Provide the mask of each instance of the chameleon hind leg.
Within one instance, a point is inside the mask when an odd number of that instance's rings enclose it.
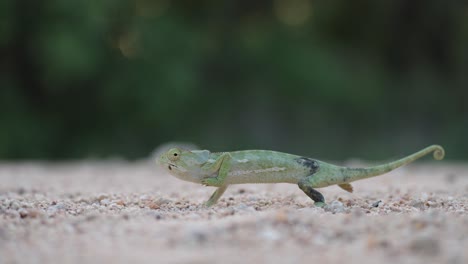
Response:
[[[299,188],[309,197],[314,201],[315,206],[319,207],[323,207],[326,205],[325,202],[324,196],[319,192],[313,188],[313,186],[309,181],[308,177],[303,179],[298,183]]]
[[[225,186],[218,187],[215,191],[211,196],[208,201],[203,204],[208,207],[209,207],[215,204],[223,194],[226,190],[228,186],[229,185],[223,185]]]

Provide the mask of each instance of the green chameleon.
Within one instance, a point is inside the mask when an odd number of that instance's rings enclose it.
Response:
[[[179,179],[205,185],[218,187],[205,204],[207,207],[215,204],[230,184],[259,183],[290,183],[297,184],[301,190],[313,200],[316,206],[322,207],[326,204],[323,195],[315,189],[332,185],[336,185],[349,192],[354,191],[350,182],[384,174],[433,152],[433,156],[437,160],[443,159],[445,153],[443,147],[436,145],[432,145],[413,154],[396,161],[377,166],[365,168],[352,168],[337,166],[314,159],[285,153],[265,150],[253,150],[213,153],[207,150],[182,150],[178,148],[173,148],[162,154],[157,162],[171,174]]]

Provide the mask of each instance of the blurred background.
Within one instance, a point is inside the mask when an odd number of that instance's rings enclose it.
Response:
[[[375,160],[408,154],[434,143],[444,145],[449,159],[468,159],[468,5],[462,1],[371,1],[355,0],[311,1],[307,0],[247,1],[89,0],[76,1],[54,0],[45,1],[1,0],[0,5],[0,160],[47,159],[52,160],[119,157],[133,159],[146,157],[160,144],[170,141],[191,142],[213,151],[245,149],[272,149],[326,159],[342,159],[353,157]]]

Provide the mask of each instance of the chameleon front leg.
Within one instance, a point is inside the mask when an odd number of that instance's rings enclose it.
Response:
[[[315,206],[319,207],[323,207],[327,204],[325,204],[325,200],[322,194],[313,188],[314,186],[309,180],[309,176],[299,181],[298,185],[301,190],[314,201]]]
[[[228,185],[224,184],[226,178],[231,167],[231,162],[232,158],[229,153],[224,153],[212,164],[207,165],[204,169],[215,173],[217,170],[218,174],[216,177],[209,177],[201,180],[201,184],[208,186],[214,186],[218,187],[214,193],[211,196],[207,202],[205,202],[205,206],[211,206],[215,204],[225,191]]]
[[[205,202],[205,206],[209,207],[215,204],[225,191],[227,189],[228,185],[223,185],[225,186],[218,187],[215,191],[211,196],[208,201]]]
[[[214,174],[217,170],[219,172],[218,173],[216,177],[208,177],[201,180],[202,185],[210,186],[221,187],[225,185],[224,182],[231,168],[232,162],[232,158],[230,154],[228,153],[223,153],[213,164],[206,165],[206,167],[202,169],[208,171],[212,171]]]

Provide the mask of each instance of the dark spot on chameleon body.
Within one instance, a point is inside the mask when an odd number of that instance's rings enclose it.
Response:
[[[171,165],[168,165],[168,169],[171,170],[172,170],[172,169]]]
[[[294,160],[303,166],[308,168],[310,172],[311,175],[318,171],[319,166],[318,164],[315,160],[305,157],[301,157]]]

